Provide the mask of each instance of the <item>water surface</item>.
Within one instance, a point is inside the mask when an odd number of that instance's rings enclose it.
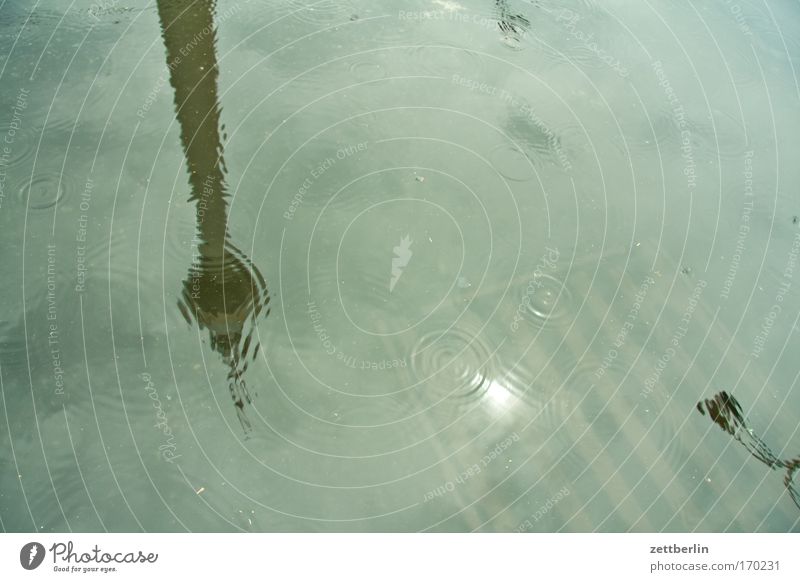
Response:
[[[793,2],[666,2],[489,0],[345,1],[148,0],[0,3],[0,234],[4,275],[0,285],[0,529],[20,531],[799,531],[798,343],[800,226],[798,196],[800,10]]]

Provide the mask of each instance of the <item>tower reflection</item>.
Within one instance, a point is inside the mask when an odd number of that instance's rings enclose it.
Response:
[[[257,355],[259,347],[253,336],[258,317],[268,315],[269,296],[265,279],[248,257],[231,242],[227,227],[228,195],[226,183],[217,86],[219,71],[216,57],[215,0],[158,0],[157,5],[170,75],[170,83],[174,90],[176,115],[180,128],[181,142],[188,170],[191,193],[188,201],[195,202],[197,230],[193,243],[193,258],[178,305],[188,323],[195,322],[201,330],[208,330],[211,345],[229,369],[227,379],[230,392],[239,419],[246,432],[251,426],[244,407],[252,401],[244,377],[248,363]]]

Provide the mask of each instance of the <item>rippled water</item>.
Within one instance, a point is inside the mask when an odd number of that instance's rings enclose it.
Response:
[[[695,4],[524,0],[306,1],[42,1],[34,4],[11,0],[0,5],[0,227],[5,276],[0,280],[0,528],[8,531],[800,531],[798,391],[800,211],[798,196],[800,9],[792,3],[736,0]]]

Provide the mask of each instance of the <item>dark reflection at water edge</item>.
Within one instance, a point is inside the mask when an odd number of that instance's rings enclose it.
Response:
[[[800,467],[800,457],[786,460],[780,459],[774,455],[770,448],[749,426],[743,414],[741,404],[731,395],[725,391],[721,391],[712,398],[698,403],[696,408],[702,415],[706,415],[724,431],[732,436],[737,441],[755,458],[771,469],[786,469],[783,483],[795,504],[800,510],[800,497],[795,480],[795,475]]]

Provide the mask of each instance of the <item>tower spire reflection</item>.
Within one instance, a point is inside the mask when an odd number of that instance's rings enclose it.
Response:
[[[246,431],[251,427],[244,408],[252,400],[244,378],[248,362],[257,355],[259,347],[253,336],[258,317],[268,315],[269,295],[264,277],[246,255],[231,242],[227,227],[228,195],[226,183],[217,86],[219,72],[216,56],[215,0],[158,0],[157,5],[170,75],[170,83],[174,90],[176,115],[180,128],[180,137],[189,174],[190,194],[189,201],[195,203],[197,230],[193,243],[194,254],[178,305],[188,323],[195,322],[200,329],[208,331],[211,345],[228,367],[228,385],[239,419]]]

